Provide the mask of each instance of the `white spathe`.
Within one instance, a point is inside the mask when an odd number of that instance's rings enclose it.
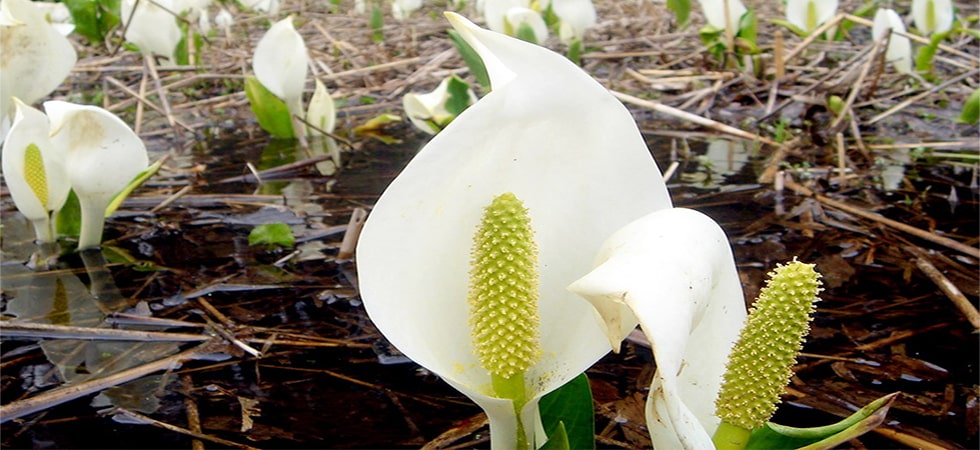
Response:
[[[739,22],[741,18],[748,10],[740,0],[698,0],[707,23],[713,27],[722,30],[730,30],[736,33],[739,29]]]
[[[82,219],[78,249],[98,247],[101,241],[106,209],[111,200],[141,172],[148,167],[148,154],[142,141],[127,124],[113,114],[99,107],[73,104],[61,101],[50,101],[43,104],[51,125],[51,142],[55,146],[67,149],[66,165],[70,184],[79,199]]]
[[[333,100],[329,92],[323,83],[319,79],[315,79],[315,84],[314,93],[307,108],[306,121],[314,127],[308,130],[308,134],[319,134],[321,129],[325,133],[330,133],[334,131],[336,120],[336,108]]]
[[[143,54],[163,56],[171,64],[174,60],[174,53],[177,45],[183,36],[174,14],[178,12],[173,0],[123,0],[121,4],[121,17],[126,31],[124,36],[127,41],[136,45]]]
[[[13,97],[17,97],[27,105],[33,104],[45,97],[57,88],[69,74],[77,59],[76,52],[66,37],[47,21],[44,13],[29,0],[3,0],[0,4],[0,53],[0,125],[0,130],[5,130],[9,127],[14,113]],[[0,131],[0,142],[6,133]]]
[[[591,0],[551,0],[551,6],[556,16],[560,19],[559,32],[559,37],[562,43],[568,44],[576,40],[581,40],[584,36],[588,28],[594,25],[597,21],[597,16],[595,7]]]
[[[294,28],[292,22],[292,15],[273,24],[257,44],[254,53],[252,67],[258,81],[271,92],[284,102],[292,115],[303,117],[302,97],[308,70],[309,59],[306,46],[302,37]]]
[[[786,15],[787,21],[806,32],[810,32],[829,20],[834,17],[839,5],[839,0],[787,0],[786,5]]]
[[[422,0],[392,0],[391,9],[393,17],[397,20],[404,20],[410,17],[413,12],[419,9],[423,6]]]
[[[542,43],[547,39],[549,34],[547,25],[541,15],[537,12],[529,8],[519,7],[513,7],[506,11],[505,18],[507,25],[506,27],[511,35],[516,36],[519,34],[519,30],[523,27],[527,27],[534,33],[534,43]]]
[[[404,95],[402,101],[405,114],[416,128],[428,134],[436,134],[448,123],[454,119],[454,115],[448,111],[446,106],[451,97],[449,90],[449,85],[453,76],[443,79],[433,91],[421,94],[409,93]],[[475,103],[477,99],[475,93],[469,88],[468,93],[470,104]]]
[[[482,12],[488,28],[491,30],[499,33],[508,34],[507,13],[511,8],[531,8],[530,0],[485,0],[482,5],[478,5],[478,10]]]
[[[528,401],[521,414],[532,445],[544,439],[533,433],[539,421],[537,400],[584,371],[611,349],[590,305],[564,288],[589,270],[601,242],[614,231],[650,211],[670,207],[670,201],[661,176],[628,110],[598,83],[564,57],[538,46],[476,27],[461,16],[447,12],[450,22],[484,60],[494,90],[464,112],[424,147],[383,193],[368,218],[359,239],[357,258],[360,293],[369,316],[389,341],[417,363],[436,373],[483,408],[490,420],[493,449],[507,448],[515,444],[517,422],[511,401],[491,394],[490,375],[480,366],[471,345],[467,296],[470,249],[484,208],[497,196],[510,191],[528,207],[539,251],[541,360],[527,371]]]
[[[40,111],[25,104],[15,97],[14,100],[16,111],[9,135],[3,145],[2,165],[5,182],[17,208],[34,226],[36,238],[41,242],[53,242],[55,238],[51,217],[53,213],[61,209],[69,194],[70,186],[65,165],[67,153],[67,149],[53,144],[49,136],[50,126],[47,116]],[[30,157],[26,157],[29,151],[34,154]]]
[[[951,29],[954,21],[954,14],[953,5],[951,0],[912,0],[911,12],[915,26],[920,32],[928,36],[937,33],[945,33]]]
[[[621,324],[635,323],[634,314],[650,342],[657,368],[647,402],[647,423],[654,449],[701,449],[714,448],[711,437],[720,422],[713,412],[729,354],[746,317],[743,293],[726,233],[710,218],[693,210],[673,208],[656,211],[627,225],[608,238],[598,253],[595,270],[570,285],[568,289],[589,300],[595,307],[609,330],[609,338],[615,349],[628,332]]]
[[[872,31],[872,37],[876,41],[882,38],[889,29],[893,31],[890,35],[886,52],[886,60],[892,63],[897,72],[909,75],[912,71],[912,64],[911,45],[910,41],[907,37],[896,34],[895,31],[902,32],[907,31],[901,18],[894,10],[885,8],[879,8],[876,12],[873,22]]]

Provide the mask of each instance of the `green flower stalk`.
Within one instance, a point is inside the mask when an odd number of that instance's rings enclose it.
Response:
[[[743,448],[752,430],[763,426],[771,417],[780,401],[780,397],[792,375],[792,369],[809,328],[821,283],[813,264],[806,264],[795,260],[785,265],[779,265],[769,274],[770,278],[752,309],[731,353],[723,383],[716,404],[716,413],[722,422],[712,439],[719,450]]]
[[[480,363],[491,375],[493,392],[497,397],[512,399],[518,419],[518,448],[528,448],[520,417],[522,408],[527,401],[524,373],[540,359],[538,304],[538,283],[537,250],[527,209],[513,193],[505,193],[495,198],[485,210],[480,227],[475,235],[471,258],[470,284],[468,298],[470,305],[470,324],[474,349]]]

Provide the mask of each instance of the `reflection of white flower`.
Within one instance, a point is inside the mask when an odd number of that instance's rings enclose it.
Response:
[[[873,21],[872,34],[873,39],[877,41],[883,37],[889,30],[893,31],[890,35],[886,52],[886,60],[892,63],[896,70],[901,73],[908,74],[912,72],[911,48],[911,44],[908,38],[894,33],[895,31],[902,32],[906,31],[904,24],[899,16],[894,10],[885,8],[879,8],[876,13]]]
[[[357,256],[361,295],[370,319],[393,344],[419,364],[436,373],[483,408],[489,416],[493,448],[510,448],[516,441],[518,420],[511,400],[492,395],[489,372],[481,367],[471,345],[467,296],[470,249],[484,207],[501,194],[512,192],[527,207],[538,248],[540,337],[541,359],[526,371],[527,401],[520,414],[531,445],[541,444],[545,437],[533,434],[538,420],[537,402],[543,396],[583,372],[611,348],[588,303],[565,289],[567,285],[589,270],[596,250],[607,235],[646,212],[670,207],[665,185],[629,112],[607,90],[565,58],[546,49],[479,28],[456,14],[448,14],[455,28],[484,60],[494,90],[464,112],[424,147],[389,186],[371,212],[360,237]]]
[[[650,391],[646,407],[647,422],[654,448],[693,449],[714,448],[711,437],[720,422],[713,412],[730,350],[739,333],[746,315],[741,286],[728,240],[721,228],[711,218],[692,210],[675,208],[656,211],[617,230],[600,248],[594,270],[570,285],[569,289],[589,300],[601,317],[611,343],[615,349],[630,330],[622,324],[633,324],[638,319],[651,344],[657,368]]]
[[[23,0],[3,0],[0,4],[0,35],[5,43],[16,43],[16,45],[5,45],[0,55],[0,141],[2,141],[14,112],[13,96],[29,105],[39,101],[56,89],[69,74],[77,59],[76,52],[68,40],[45,19],[45,14],[37,8],[34,2]]]
[[[787,0],[786,5],[786,16],[788,21],[797,27],[807,32],[810,32],[829,20],[835,15],[838,7],[838,0]]]
[[[911,11],[915,26],[922,34],[929,35],[948,32],[952,27],[954,18],[953,4],[951,0],[913,0],[912,3]]]
[[[138,46],[141,52],[148,55],[158,55],[166,58],[168,63],[172,63],[174,59],[174,53],[177,45],[182,38],[182,33],[174,15],[175,5],[172,0],[156,0],[152,1],[122,0],[121,11],[125,29],[125,39],[129,42]]]

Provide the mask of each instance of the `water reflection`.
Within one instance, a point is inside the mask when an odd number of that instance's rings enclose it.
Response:
[[[3,310],[4,320],[89,328],[107,328],[111,326],[105,321],[107,315],[127,309],[131,304],[120,292],[101,250],[87,250],[79,253],[84,268],[72,268],[61,260],[46,258],[51,249],[34,245],[28,224],[18,213],[4,219],[4,237],[2,245],[4,257],[3,274],[0,285],[7,300]],[[145,342],[62,339],[48,339],[38,336],[39,344],[49,364],[35,366],[45,373],[36,373],[31,382],[34,387],[44,387],[57,378],[67,385],[75,385],[92,379],[105,377],[175,353],[180,349],[175,342]],[[146,397],[146,380],[117,386],[113,395],[98,399],[101,405],[106,399]],[[33,270],[26,262],[37,261],[40,253],[52,264],[36,266]]]

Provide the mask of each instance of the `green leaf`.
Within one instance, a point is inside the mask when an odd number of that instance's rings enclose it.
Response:
[[[162,158],[140,173],[118,193],[113,198],[106,209],[106,217],[110,216],[132,192],[157,172],[164,162],[165,158]]]
[[[925,74],[931,74],[933,70],[933,61],[939,46],[949,33],[937,33],[932,36],[929,44],[920,48],[916,55],[915,63],[916,71]]]
[[[252,74],[245,77],[245,91],[253,112],[256,116],[259,125],[271,135],[276,138],[291,139],[295,137],[291,116],[286,104],[266,88]]]
[[[537,44],[538,42],[538,38],[535,33],[533,28],[529,24],[522,22],[518,27],[515,37],[524,41]]]
[[[72,17],[76,32],[84,37],[94,44],[103,44],[106,36],[120,21],[120,0],[63,0]]]
[[[481,86],[488,91],[491,89],[489,77],[485,66],[482,60],[472,47],[454,30],[449,30],[448,33],[452,42],[468,67],[470,72]]]
[[[752,54],[758,53],[757,44],[757,34],[758,22],[755,14],[752,9],[748,9],[741,17],[739,21],[739,30],[737,36],[747,44],[752,50]]]
[[[809,33],[805,30],[793,24],[786,20],[782,19],[775,18],[768,21],[774,24],[785,28],[797,35],[801,37],[806,37]]]
[[[566,54],[567,58],[575,64],[577,65],[581,65],[581,56],[583,49],[583,44],[581,39],[574,39],[569,45]]]
[[[980,87],[979,89],[974,90],[964,103],[958,120],[963,123],[974,124],[974,125],[980,122]]]
[[[570,450],[571,448],[565,427],[563,422],[559,422],[556,430],[551,434],[549,434],[548,439],[538,450]]]
[[[667,8],[674,14],[680,28],[684,28],[687,24],[689,19],[691,8],[691,4],[690,0],[667,0],[666,3]]]
[[[66,201],[60,210],[56,213],[56,232],[59,236],[74,237],[78,237],[80,234],[81,216],[79,200],[73,189],[71,190]]]
[[[447,88],[449,97],[445,105],[446,111],[453,116],[457,116],[469,106],[471,101],[470,94],[470,88],[468,84],[457,76],[453,75],[450,78]],[[442,127],[446,126],[443,123]]]
[[[383,28],[384,24],[383,14],[380,6],[376,4],[372,10],[369,22],[370,29],[372,30],[372,41],[376,43],[380,43],[384,42]]]
[[[262,245],[284,247],[292,247],[295,243],[295,238],[289,226],[284,223],[269,223],[259,225],[252,229],[248,238],[250,246]]]
[[[764,427],[753,430],[746,449],[792,448],[814,450],[829,449],[847,441],[858,437],[883,423],[889,408],[899,393],[895,392],[882,397],[874,401],[843,420],[834,424],[820,427],[804,428],[798,428],[769,423]]]
[[[538,403],[544,429],[550,441],[564,429],[567,435],[568,448],[579,449],[595,449],[594,408],[591,390],[587,376],[583,373],[556,390],[544,396]]]

